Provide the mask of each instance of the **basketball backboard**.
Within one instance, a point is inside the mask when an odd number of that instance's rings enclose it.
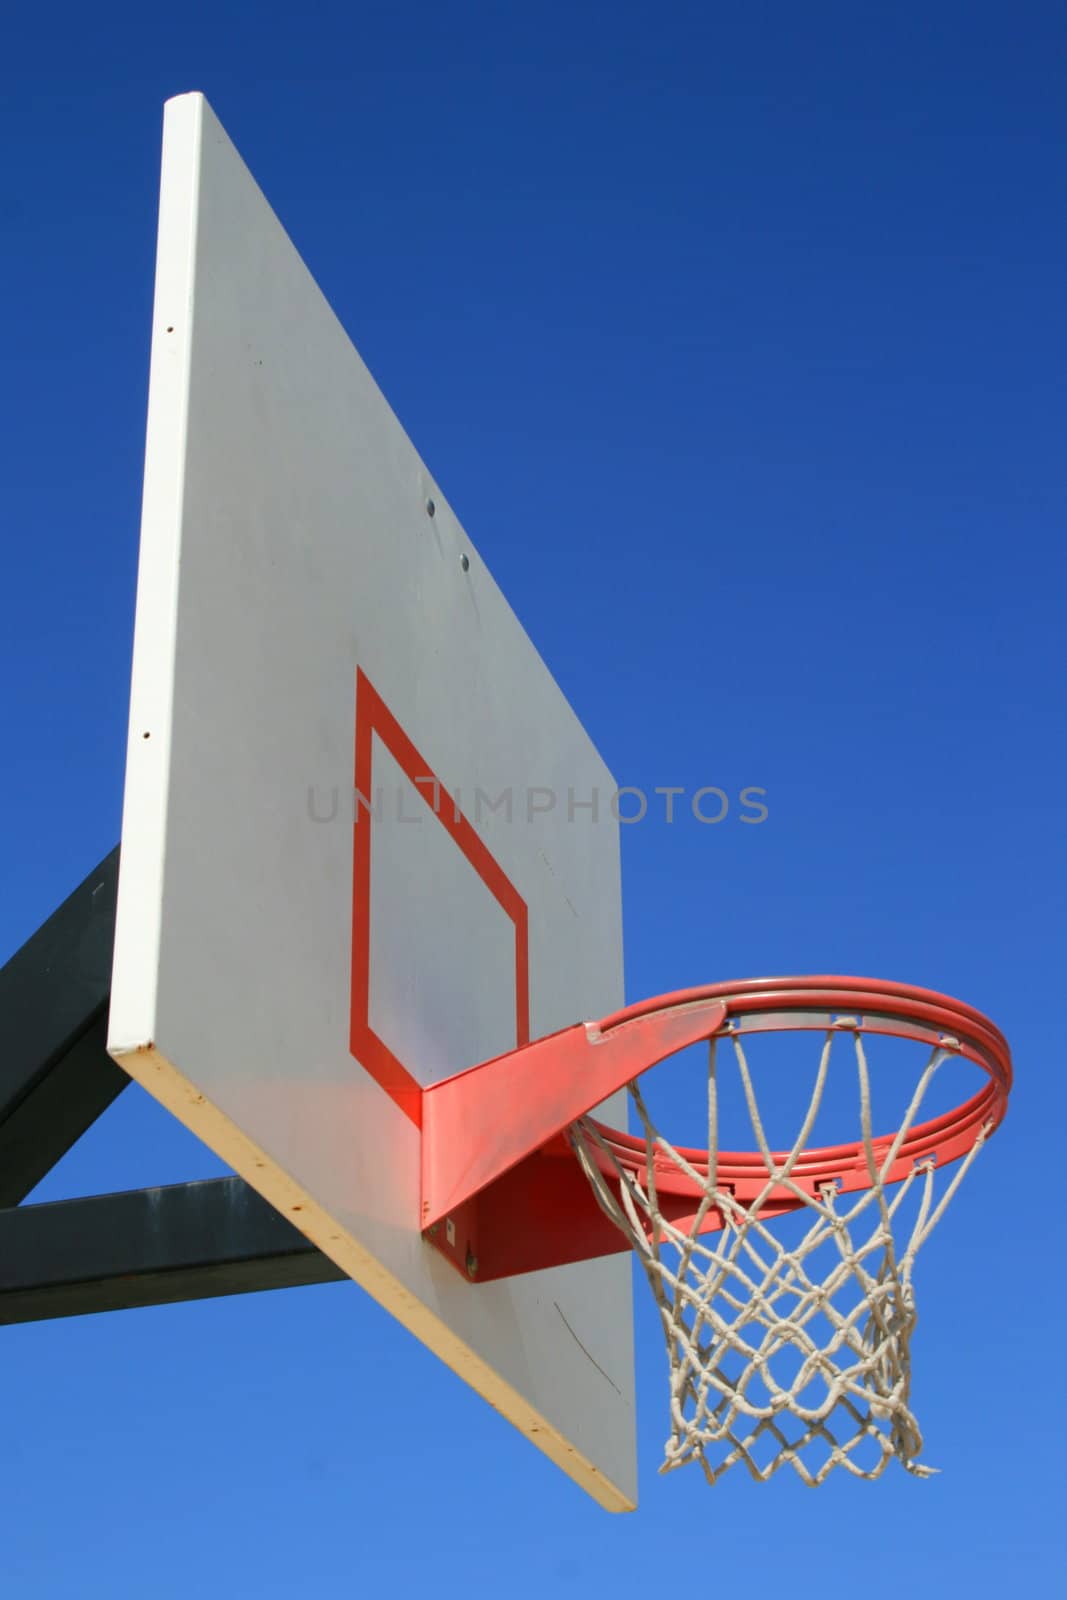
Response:
[[[203,97],[191,93],[166,105],[142,531],[109,1050],[124,1068],[605,1507],[624,1510],[636,1499],[630,1264],[625,1254],[482,1285],[464,1279],[419,1234],[421,1087],[622,1000],[620,884],[612,778]]]

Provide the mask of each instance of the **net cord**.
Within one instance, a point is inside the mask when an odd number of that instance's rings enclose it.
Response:
[[[701,1172],[657,1130],[638,1081],[627,1087],[644,1134],[644,1163],[624,1166],[592,1118],[582,1118],[568,1130],[576,1156],[603,1211],[628,1238],[649,1280],[663,1329],[669,1362],[669,1432],[661,1472],[696,1461],[712,1484],[739,1463],[761,1482],[787,1464],[809,1485],[820,1485],[837,1466],[864,1480],[877,1478],[893,1458],[918,1477],[934,1470],[919,1461],[923,1438],[911,1409],[911,1340],[916,1320],[912,1273],[919,1249],[940,1221],[988,1135],[983,1127],[938,1197],[935,1154],[922,1159],[889,1192],[888,1177],[939,1068],[955,1051],[957,1041],[943,1037],[931,1051],[903,1120],[879,1165],[875,1156],[869,1069],[861,1031],[853,1019],[838,1019],[825,1034],[809,1104],[790,1150],[776,1157],[769,1145],[745,1048],[735,1024],[727,1025],[757,1150],[768,1173],[756,1197],[743,1203],[718,1181],[719,1137],[718,1035],[709,1041],[707,1076],[707,1171]],[[833,1182],[810,1194],[793,1176],[822,1107],[836,1039],[852,1037],[858,1081],[861,1139],[869,1187],[844,1203]],[[701,1195],[694,1214],[684,1230],[667,1219],[658,1202],[657,1169],[674,1166]],[[794,1197],[812,1219],[800,1242],[787,1248],[761,1213],[771,1198]],[[917,1209],[901,1249],[893,1230],[917,1184]],[[782,1351],[792,1358],[796,1371],[782,1378]],[[830,1267],[814,1271],[818,1252],[830,1255]],[[701,1232],[710,1221],[723,1223],[719,1232]]]

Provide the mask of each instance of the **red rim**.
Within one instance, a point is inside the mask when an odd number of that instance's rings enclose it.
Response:
[[[603,1035],[628,1022],[706,1005],[716,1013],[706,1037],[749,1031],[843,1030],[900,1037],[934,1045],[939,1042],[982,1069],[990,1080],[979,1092],[949,1112],[910,1129],[883,1181],[894,1184],[931,1157],[937,1167],[948,1164],[970,1151],[984,1128],[990,1134],[1004,1118],[1013,1077],[1010,1049],[1001,1031],[977,1009],[946,995],[917,986],[861,977],[795,976],[722,983],[679,991],[634,1005],[603,1018],[591,1031]],[[843,1192],[870,1187],[869,1161],[861,1139],[847,1144],[806,1149],[792,1169],[791,1178],[803,1191],[816,1195],[820,1187],[833,1182]],[[754,1199],[766,1186],[769,1172],[759,1152],[722,1152],[717,1159],[717,1184],[732,1190],[739,1201]],[[633,1171],[644,1170],[647,1163],[645,1140],[590,1120],[617,1163]],[[664,1156],[654,1162],[656,1185],[665,1193],[697,1196],[704,1191]],[[702,1179],[708,1174],[709,1152],[676,1146],[679,1153]],[[897,1135],[891,1133],[872,1140],[875,1164],[880,1169]],[[800,1203],[785,1190],[777,1199],[783,1207]],[[776,1151],[775,1161],[783,1161],[788,1152]]]

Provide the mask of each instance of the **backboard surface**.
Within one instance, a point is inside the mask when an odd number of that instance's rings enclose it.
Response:
[[[603,1505],[623,1510],[636,1500],[629,1257],[623,1255],[481,1286],[466,1281],[419,1235],[419,1088],[524,1041],[622,1004],[618,837],[608,806],[615,784],[206,102],[189,94],[166,105],[140,568],[109,1048],[120,1064]]]

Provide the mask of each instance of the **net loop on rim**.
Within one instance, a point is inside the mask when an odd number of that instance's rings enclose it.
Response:
[[[822,1028],[822,1043],[809,1102],[791,1148],[774,1152],[767,1138],[743,1038],[745,1017],[729,1016],[709,1042],[707,1074],[707,1154],[672,1145],[656,1127],[638,1081],[627,1086],[642,1134],[623,1136],[585,1115],[569,1128],[570,1142],[603,1211],[628,1238],[648,1278],[661,1320],[668,1355],[670,1426],[661,1472],[697,1462],[711,1484],[738,1463],[763,1482],[788,1463],[807,1485],[820,1485],[837,1466],[862,1479],[876,1479],[893,1458],[918,1477],[934,1470],[919,1461],[923,1439],[911,1407],[911,1340],[917,1322],[912,1273],[919,1249],[938,1224],[987,1137],[1002,1117],[1011,1076],[1007,1047],[997,1051],[986,1090],[951,1115],[920,1125],[919,1114],[940,1066],[961,1054],[977,1060],[975,1049],[952,1034],[840,1014],[815,1018],[809,1014],[756,1024],[765,1029]],[[922,1040],[930,1046],[906,1112],[894,1136],[876,1137],[872,1124],[870,1073],[864,1042],[865,1029]],[[851,1043],[858,1085],[860,1138],[851,1146],[813,1152],[807,1146],[824,1100],[832,1059]],[[720,1042],[731,1048],[756,1148],[748,1157],[720,1150]],[[776,1219],[793,1210],[804,1225],[792,1242],[775,1230]],[[846,1177],[831,1175],[844,1153],[854,1158]],[[945,1161],[955,1161],[948,1182],[937,1179]],[[690,1198],[679,1216],[679,1194]]]

